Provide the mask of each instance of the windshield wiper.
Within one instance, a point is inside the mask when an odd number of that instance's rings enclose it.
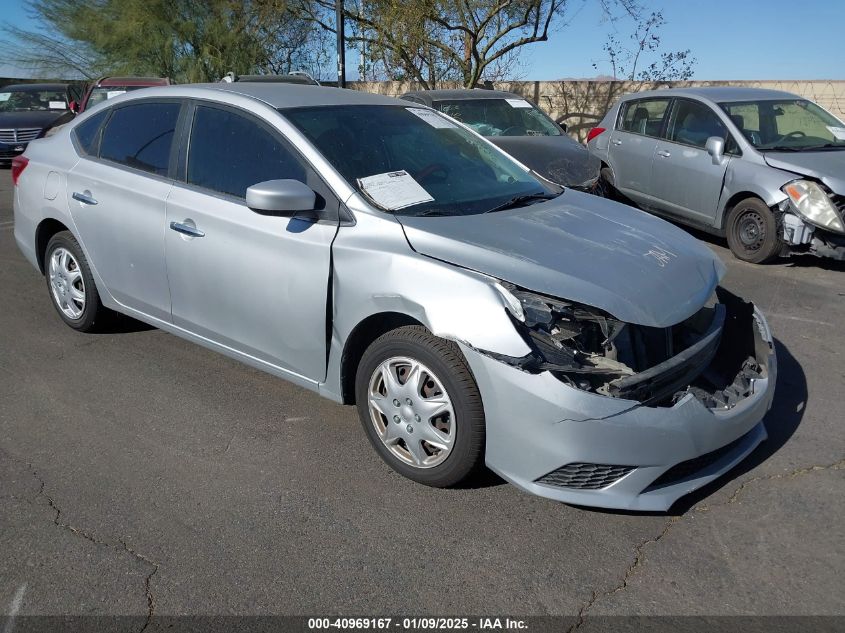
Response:
[[[522,206],[527,206],[530,201],[549,200],[553,199],[560,195],[560,193],[556,194],[544,193],[535,193],[531,194],[523,194],[515,196],[503,203],[492,208],[484,213],[490,213]]]
[[[807,146],[800,148],[804,151],[813,151],[827,149],[845,149],[845,144],[829,143],[819,145]]]

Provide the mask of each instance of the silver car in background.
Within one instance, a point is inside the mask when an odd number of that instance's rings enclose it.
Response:
[[[742,87],[704,87],[643,92],[624,96],[588,135],[587,148],[602,161],[603,182],[648,211],[726,237],[734,256],[745,261],[762,263],[789,252],[806,252],[845,261],[845,124],[816,104],[791,93]]]
[[[339,403],[356,404],[368,440],[389,466],[415,481],[434,486],[458,485],[485,465],[521,488],[546,497],[584,505],[659,510],[730,469],[767,437],[763,418],[773,399],[776,367],[772,335],[760,311],[718,286],[725,268],[706,246],[668,223],[626,206],[574,190],[550,189],[493,144],[436,111],[399,100],[347,90],[280,84],[223,83],[153,88],[119,96],[88,111],[49,138],[33,142],[13,168],[16,241],[24,255],[46,278],[47,291],[60,318],[76,331],[94,331],[116,310],[303,386]]]

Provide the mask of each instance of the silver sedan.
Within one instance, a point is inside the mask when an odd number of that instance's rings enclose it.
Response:
[[[367,437],[387,464],[410,479],[433,486],[459,485],[486,466],[526,491],[562,501],[595,506],[660,510],[733,467],[767,437],[763,419],[772,401],[776,369],[772,335],[760,311],[718,286],[725,268],[706,246],[660,219],[602,198],[549,186],[489,142],[449,117],[421,105],[351,91],[282,84],[219,84],[144,89],[108,100],[31,146],[13,165],[15,234],[20,250],[43,275],[58,316],[76,331],[94,331],[118,311],[357,408]]]

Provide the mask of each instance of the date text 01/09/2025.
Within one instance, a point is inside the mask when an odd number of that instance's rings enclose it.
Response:
[[[386,617],[337,617],[333,618],[309,618],[307,625],[309,630],[343,629],[350,630],[385,630],[397,628],[401,630],[467,630],[471,629],[484,630],[525,630],[529,627],[524,620],[511,618],[487,617],[470,618],[462,617],[404,617],[400,618]]]

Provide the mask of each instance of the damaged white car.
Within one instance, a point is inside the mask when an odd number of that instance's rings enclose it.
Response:
[[[485,465],[524,490],[561,501],[605,507],[659,510],[730,469],[767,437],[763,419],[772,402],[776,369],[772,335],[760,311],[718,286],[725,268],[706,246],[664,221],[616,203],[572,190],[550,189],[524,167],[466,127],[430,109],[377,95],[309,86],[239,83],[155,88],[117,97],[87,112],[49,138],[33,142],[13,167],[16,242],[42,274],[59,317],[76,330],[93,331],[116,310],[313,390],[340,403],[357,404],[365,432],[384,462],[411,479],[433,486],[458,485]]]

